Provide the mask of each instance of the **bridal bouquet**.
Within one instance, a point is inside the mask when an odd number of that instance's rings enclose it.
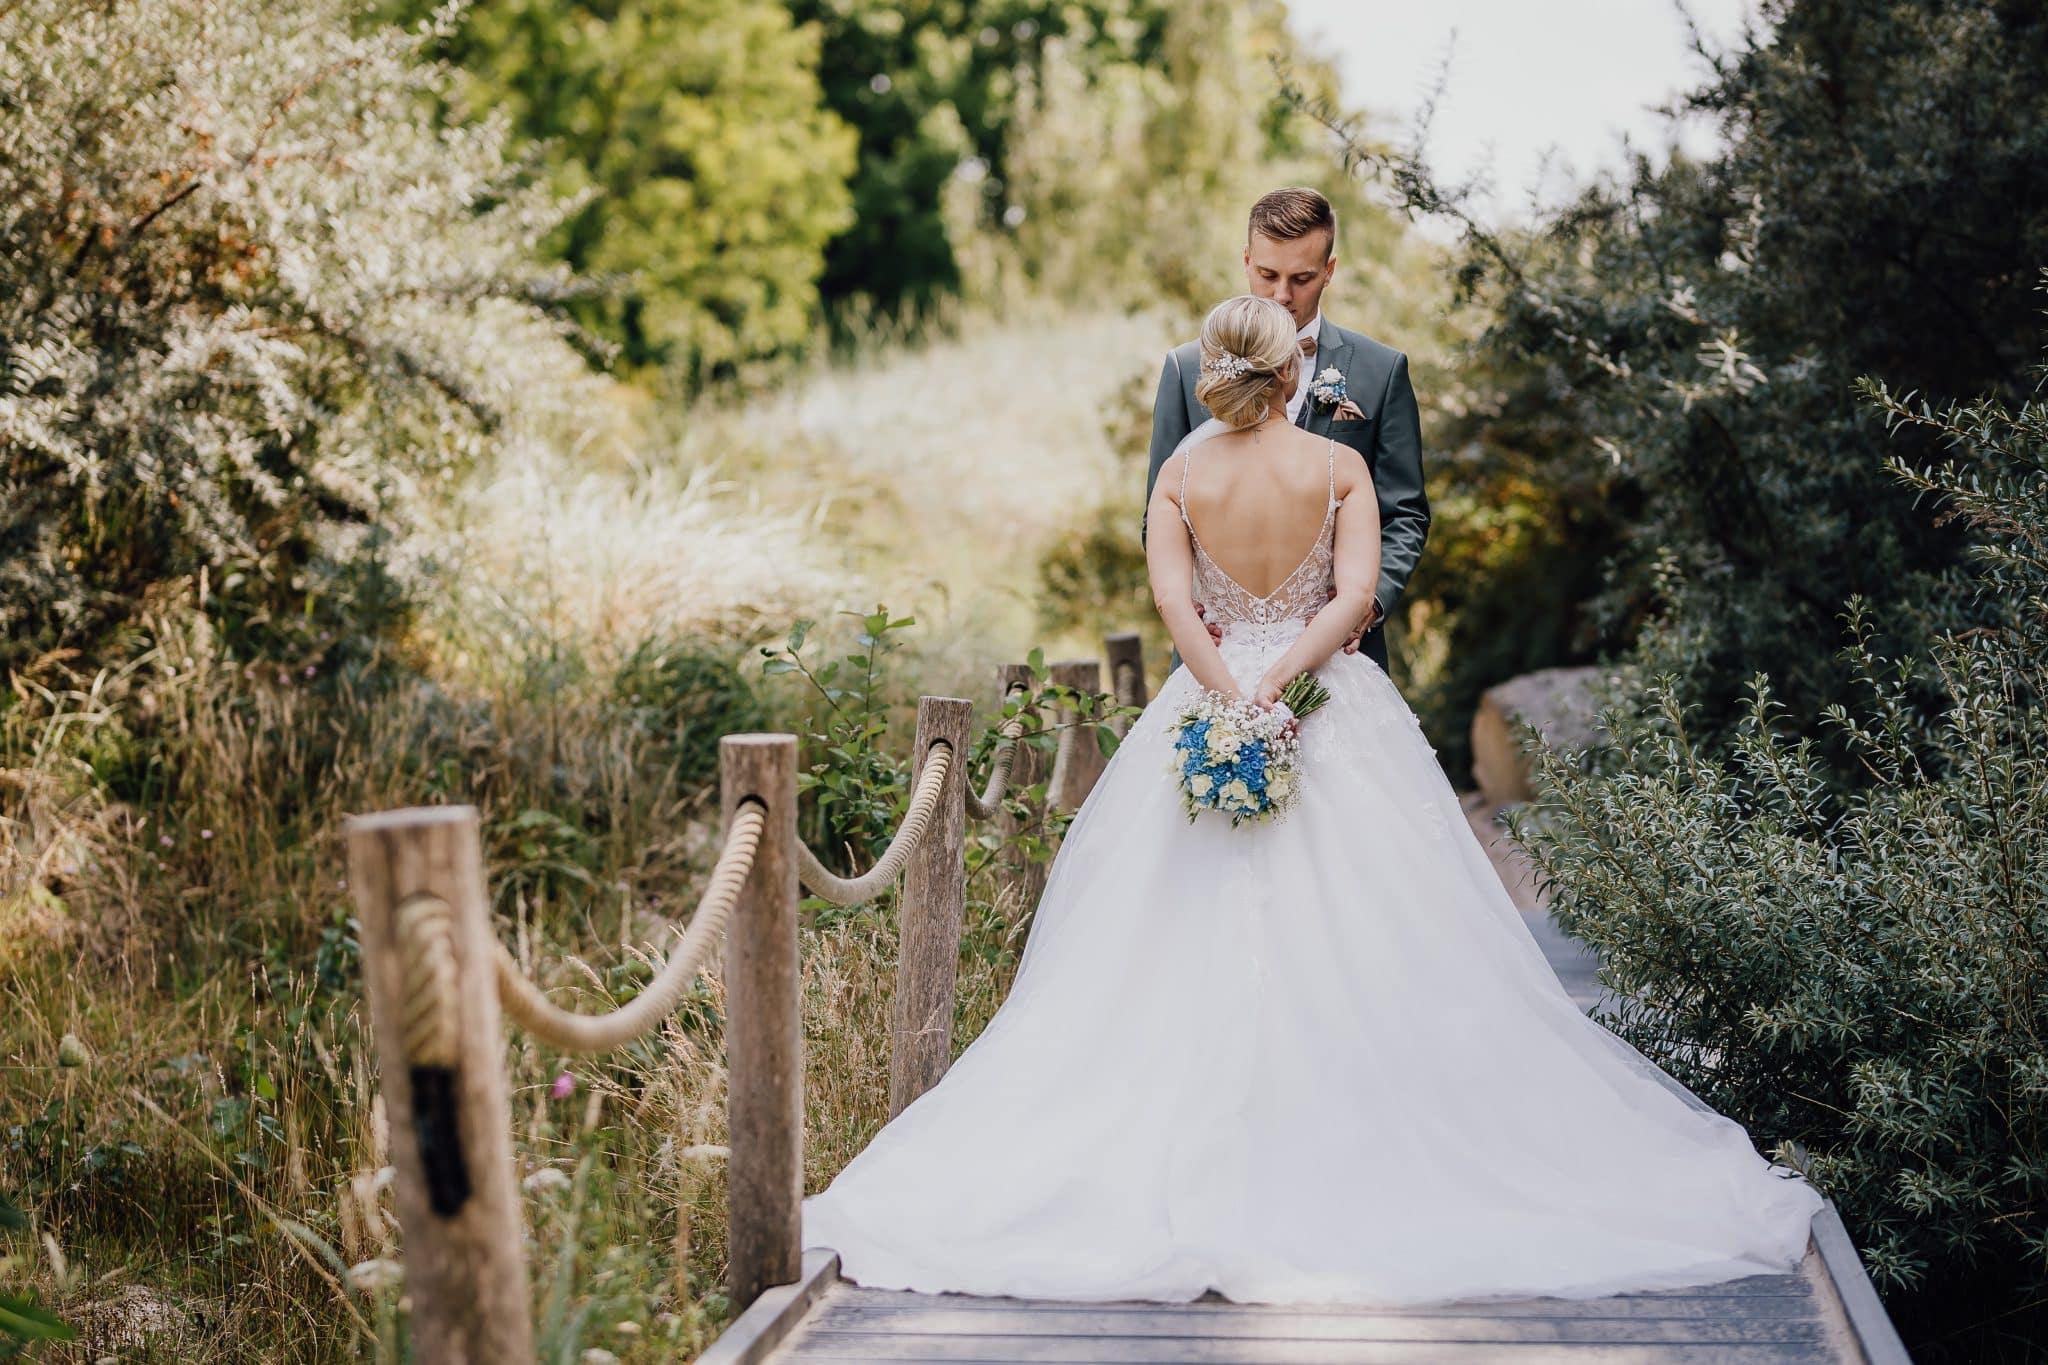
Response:
[[[1279,703],[1269,710],[1205,690],[1168,731],[1183,802],[1191,822],[1205,809],[1227,813],[1233,827],[1246,820],[1267,821],[1289,811],[1299,795],[1299,721],[1329,700],[1328,691],[1305,671],[1283,689]]]

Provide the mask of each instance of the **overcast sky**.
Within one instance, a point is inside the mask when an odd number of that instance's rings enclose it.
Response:
[[[1674,126],[1648,108],[1705,80],[1705,64],[1691,49],[1675,0],[1289,0],[1294,26],[1311,47],[1333,56],[1343,77],[1347,106],[1371,110],[1397,142],[1403,142],[1448,53],[1449,71],[1424,147],[1429,161],[1447,182],[1478,172],[1491,157],[1493,193],[1476,216],[1489,223],[1524,217],[1532,189],[1546,207],[1569,198],[1569,186],[1589,180],[1597,169],[1622,166],[1621,132],[1662,165]],[[1739,36],[1744,16],[1755,14],[1755,0],[1685,0],[1687,9],[1716,49]],[[1695,119],[1678,126],[1678,141],[1692,154],[1708,153],[1719,139],[1711,127]],[[1418,229],[1440,238],[1451,234],[1444,226],[1418,223]],[[1553,164],[1542,168],[1545,147],[1553,148]]]

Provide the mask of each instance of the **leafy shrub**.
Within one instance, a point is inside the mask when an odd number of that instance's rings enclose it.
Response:
[[[352,36],[350,4],[194,6],[158,0],[90,6],[35,0],[0,10],[0,421],[0,673],[55,650],[98,657],[173,584],[187,579],[242,655],[309,655],[366,588],[346,566],[379,553],[372,531],[433,482],[483,451],[528,438],[591,400],[590,378],[548,310],[573,285],[563,270],[531,265],[532,244],[571,207],[522,182],[501,120],[434,131],[417,108],[445,85],[446,69],[416,60],[430,33],[381,28]],[[385,617],[401,610],[380,588],[369,603]]]
[[[653,761],[673,764],[676,783],[689,787],[716,783],[719,766],[719,741],[726,734],[756,732],[769,728],[768,712],[730,654],[704,641],[686,640],[671,643],[643,642],[620,667],[613,681],[613,703],[624,706],[634,722],[658,737],[648,754]]]
[[[762,647],[764,675],[799,675],[825,709],[805,715],[798,778],[798,796],[810,795],[799,830],[827,865],[862,871],[884,850],[908,801],[908,764],[884,749],[892,701],[885,658],[901,646],[894,633],[914,623],[914,617],[894,618],[880,605],[873,613],[856,614],[860,623],[853,650],[840,658],[814,663],[802,653],[816,622],[796,621],[783,647]]]
[[[1973,532],[1974,578],[1958,573],[1928,607],[1970,599],[1971,624],[1941,632],[1925,657],[1884,658],[1874,646],[1873,605],[1851,596],[1843,667],[1859,682],[1856,701],[1828,703],[1810,728],[1778,701],[1770,678],[1757,676],[1725,757],[1705,751],[1670,674],[1650,686],[1646,705],[1606,709],[1607,751],[1538,755],[1541,824],[1521,830],[1564,928],[1597,948],[1619,997],[1609,1024],[1757,1136],[1797,1139],[1810,1153],[1811,1177],[1840,1205],[1876,1282],[1912,1307],[1922,1331],[1994,1328],[1971,1349],[2040,1329],[2048,1263],[2048,709],[2048,389],[2013,411],[1992,398],[1932,411],[1864,378],[1857,389],[1894,429],[1913,427],[1951,449],[1950,462],[1923,470],[1894,454],[1886,469]],[[1854,785],[1832,781],[1813,731],[1831,734],[1857,765]]]

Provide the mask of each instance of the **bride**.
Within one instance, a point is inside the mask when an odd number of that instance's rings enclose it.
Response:
[[[1201,399],[1217,417],[1192,433],[1162,469],[1149,510],[1148,564],[1156,601],[1184,661],[1138,718],[1064,836],[1006,1002],[938,1084],[911,1103],[802,1210],[805,1245],[836,1249],[843,1277],[867,1286],[1075,1300],[1192,1300],[1212,1289],[1237,1302],[1407,1304],[1499,1296],[1589,1297],[1795,1270],[1821,1199],[1805,1180],[1759,1156],[1747,1133],[1577,1008],[1560,985],[1490,865],[1412,712],[1376,662],[1339,649],[1368,611],[1380,551],[1376,502],[1362,457],[1285,420],[1299,352],[1286,308],[1248,295],[1219,304],[1203,325]],[[1302,722],[1298,805],[1278,822],[1235,827],[1213,811],[1188,820],[1172,769],[1168,727],[1203,688],[1267,705],[1302,668],[1313,669],[1332,699]]]

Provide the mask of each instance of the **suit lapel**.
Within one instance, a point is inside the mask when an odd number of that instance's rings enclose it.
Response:
[[[1309,377],[1311,385],[1323,369],[1334,366],[1343,372],[1348,349],[1326,316],[1318,329],[1316,356],[1308,359],[1311,369]],[[1302,427],[1313,434],[1328,436],[1335,408],[1322,406],[1311,393],[1304,398]]]

